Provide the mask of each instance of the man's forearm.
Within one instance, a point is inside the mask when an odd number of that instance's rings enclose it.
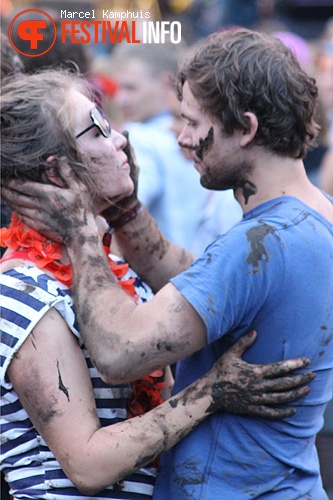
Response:
[[[85,344],[95,365],[103,378],[107,383],[121,381],[125,371],[129,381],[139,377],[131,376],[131,370],[137,365],[129,355],[128,344],[133,326],[129,321],[133,312],[137,307],[135,301],[120,287],[117,279],[110,269],[95,221],[91,217],[87,225],[78,228],[67,243],[67,247],[73,270],[73,283],[71,289],[80,330]],[[135,351],[141,352],[142,346],[136,345]],[[146,374],[149,369],[139,374]]]
[[[116,241],[125,259],[147,284],[156,292],[162,288],[170,279],[188,268],[195,259],[195,255],[173,243],[163,236],[158,227],[156,222],[149,214],[144,206],[138,216],[115,232]]]

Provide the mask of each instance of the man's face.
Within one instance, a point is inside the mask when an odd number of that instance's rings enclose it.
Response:
[[[204,111],[194,97],[187,82],[184,83],[183,90],[183,96],[181,106],[181,112],[186,121],[186,123],[178,138],[180,146],[189,150],[195,167],[200,174],[200,181],[203,186],[209,189],[222,190],[238,187],[245,180],[250,169],[249,165],[245,164],[243,153],[240,143],[242,132],[236,130],[232,135],[228,135],[221,130],[221,125],[211,119]]]
[[[133,183],[129,175],[130,169],[126,155],[123,150],[127,142],[125,137],[112,129],[110,137],[104,137],[99,131],[97,127],[93,127],[76,140],[83,159],[91,171],[99,190],[94,202],[97,213],[100,213],[110,205],[109,200],[115,201],[131,194],[133,190]],[[93,102],[75,90],[72,94],[72,101],[74,105],[75,114],[74,112],[73,135],[75,136],[93,123],[90,117],[90,111],[96,106]]]
[[[162,79],[156,77],[152,77],[145,63],[136,59],[129,59],[118,66],[116,75],[115,75],[119,88],[115,97],[115,101],[122,113],[124,121],[131,121],[140,122],[145,121],[159,113],[163,104],[166,100],[165,95],[165,88]]]

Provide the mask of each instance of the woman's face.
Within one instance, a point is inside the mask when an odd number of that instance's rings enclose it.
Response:
[[[76,139],[78,147],[84,161],[90,169],[92,176],[98,187],[94,202],[97,213],[100,213],[110,205],[110,201],[116,202],[132,193],[134,186],[129,174],[130,169],[126,155],[123,150],[127,143],[126,138],[121,134],[113,130],[110,136],[106,138],[100,132],[98,128],[95,126]],[[72,101],[74,104],[74,137],[93,124],[90,114],[91,110],[97,105],[77,91],[73,91]]]

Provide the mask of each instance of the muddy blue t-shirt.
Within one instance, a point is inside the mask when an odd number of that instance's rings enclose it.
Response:
[[[246,417],[219,412],[206,419],[189,435],[163,456],[162,466],[154,496],[158,500],[182,499],[201,500],[240,500],[260,498],[260,500],[326,499],[320,477],[318,459],[315,446],[315,436],[322,426],[325,407],[332,396],[333,376],[333,226],[320,214],[293,197],[281,197],[265,203],[247,213],[242,221],[208,247],[205,253],[188,270],[171,281],[194,307],[206,324],[208,346],[178,363],[174,392],[177,392],[208,371],[225,350],[242,335],[254,329],[258,334],[255,344],[245,352],[244,359],[251,363],[263,363],[302,356],[312,359],[310,367],[316,374],[315,380],[310,383],[311,393],[291,404],[298,410],[294,416],[279,421]]]

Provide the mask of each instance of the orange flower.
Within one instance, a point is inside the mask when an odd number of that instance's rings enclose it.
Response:
[[[110,267],[110,268],[113,272],[117,278],[121,278],[124,276],[125,276],[129,269],[129,265],[124,263],[125,264],[120,264],[115,262],[111,260]]]
[[[62,254],[60,245],[57,243],[47,243],[44,241],[33,241],[32,239],[30,246],[29,256],[36,264],[38,268],[43,268],[52,262],[56,261],[61,259]]]
[[[165,387],[164,376],[163,370],[159,370],[141,378],[137,381],[131,382],[132,390],[132,396],[127,405],[127,418],[131,418],[145,413],[156,407],[164,401],[161,394]]]
[[[5,227],[0,229],[0,243],[1,247],[6,247],[10,248],[15,251],[19,249],[21,247],[20,246],[17,241],[17,237],[13,228],[5,228]]]
[[[19,219],[16,213],[13,213],[11,223],[9,228],[1,228],[0,233],[1,246],[10,248],[15,251],[21,248],[28,248],[36,244],[36,242],[42,242],[45,238],[39,233],[33,229],[25,229],[24,223]]]
[[[54,273],[56,278],[61,282],[65,284],[70,287],[72,283],[72,270],[70,265],[62,265],[64,266],[59,266],[57,270],[56,269]]]

